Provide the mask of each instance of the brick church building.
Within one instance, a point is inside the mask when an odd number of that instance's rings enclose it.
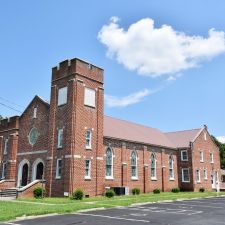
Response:
[[[165,133],[157,129],[110,117],[104,115],[104,90],[103,69],[76,58],[64,61],[52,69],[51,90],[50,104],[36,95],[21,115],[1,120],[0,125],[0,189],[15,188],[19,191],[25,191],[35,187],[43,177],[46,181],[46,188],[49,196],[68,196],[77,188],[83,189],[86,196],[102,195],[107,187],[125,187],[130,191],[135,187],[140,188],[142,192],[152,192],[156,187],[164,191],[169,191],[173,188],[178,187],[183,190],[198,191],[200,187],[210,190],[215,189],[220,177],[220,168],[219,151],[209,134],[206,126],[199,129]]]

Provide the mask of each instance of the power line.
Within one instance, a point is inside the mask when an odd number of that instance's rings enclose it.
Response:
[[[5,107],[14,111],[16,111],[20,113],[23,113],[21,111],[14,108],[5,104],[1,102],[0,101],[0,105],[4,106]]]
[[[6,99],[2,97],[0,97],[1,100],[2,98],[2,100],[7,102],[11,104],[21,108],[22,109],[24,109],[24,107],[18,104]]]

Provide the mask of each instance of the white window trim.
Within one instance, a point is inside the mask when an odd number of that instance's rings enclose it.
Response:
[[[68,88],[66,85],[65,87],[59,88],[58,91],[58,97],[57,101],[58,99],[57,105],[60,106],[67,104],[67,99],[68,101],[67,97],[68,99],[67,95],[68,97]],[[62,99],[62,93],[66,94],[65,95],[65,97],[64,95]]]
[[[207,141],[207,134],[208,133],[204,132],[204,140]]]
[[[200,162],[203,163],[204,161],[204,153],[201,149],[199,152],[200,158]]]
[[[169,157],[169,161],[170,163],[170,158],[172,158],[172,168],[169,167],[169,180],[171,180],[171,181],[175,180],[175,176],[174,165],[174,159],[172,155],[170,155]],[[173,172],[173,176],[171,178],[170,175],[170,170],[171,168]]]
[[[182,182],[185,183],[190,183],[190,175],[189,168],[182,168]],[[187,170],[188,172],[188,179],[189,177],[188,181],[185,181],[184,178],[184,170]]]
[[[186,150],[181,150],[181,161],[188,161],[188,151]],[[184,159],[183,156],[183,152],[186,152],[187,154],[187,159]]]
[[[96,90],[92,88],[85,87],[84,94],[84,105],[90,107],[95,108],[96,106]],[[94,97],[93,95],[94,98],[92,103],[91,100],[88,100],[86,95],[88,91],[93,93]]]
[[[151,180],[157,180],[157,159],[156,159],[156,154],[155,153],[152,153],[154,155],[154,158],[155,158],[155,176],[152,176],[152,173],[151,173]],[[152,157],[151,157],[151,162],[152,162]],[[152,167],[150,166],[151,169],[152,171]],[[153,156],[151,155],[151,156]],[[151,172],[151,171],[150,172]]]
[[[91,160],[90,159],[86,159],[85,162],[85,179],[87,180],[91,179]],[[86,176],[86,161],[89,161],[89,169],[88,167],[89,174],[90,175]]]
[[[203,174],[204,172],[204,180],[208,180],[208,176],[207,169],[204,169]]]
[[[64,131],[61,127],[59,130],[58,128],[57,141],[57,149],[59,149],[63,148],[63,135]],[[60,138],[62,134],[62,141],[60,144]]]
[[[196,170],[196,181],[197,181],[197,183],[201,183],[201,172],[200,169],[198,169]],[[199,177],[198,177],[198,173],[199,173]],[[198,179],[199,178],[199,179]]]
[[[91,129],[87,129],[85,133],[85,146],[87,150],[91,150],[92,148],[92,130]],[[90,132],[90,139],[89,137],[90,141],[88,142],[90,143],[89,147],[86,143],[87,143],[87,132]]]
[[[214,154],[212,153],[210,153],[210,163],[214,163]],[[212,157],[211,158],[211,156],[212,156]]]
[[[37,118],[37,107],[34,107],[33,113],[33,117],[34,119]]]
[[[107,152],[108,148],[112,149],[111,150],[112,154],[112,171],[111,176],[107,176],[106,174],[105,178],[107,180],[113,180],[114,178],[114,165],[113,167],[114,160],[114,156],[112,148],[109,147],[106,149]]]
[[[9,138],[6,138],[4,144],[4,150],[3,154],[6,155],[7,155],[8,152],[8,148]]]
[[[61,161],[61,173],[62,171],[62,159],[57,159],[56,166],[56,179],[61,179],[62,175],[63,174],[59,175],[59,161]]]
[[[132,176],[132,164],[131,167],[131,179],[134,180],[138,180],[138,158],[137,153],[134,149],[131,153],[131,159],[132,161],[132,157],[133,151],[135,153],[136,157],[136,166],[135,164],[136,168],[136,176]]]
[[[2,174],[1,179],[5,179],[6,176],[5,175],[6,171],[4,170],[8,168],[4,168],[7,167],[7,162],[3,162],[2,167]]]

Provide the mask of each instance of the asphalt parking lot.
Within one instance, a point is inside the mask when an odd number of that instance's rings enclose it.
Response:
[[[78,224],[93,225],[105,224],[110,225],[126,225],[130,224],[139,225],[145,224],[158,225],[218,225],[225,224],[225,197],[215,197],[217,198],[196,199],[190,200],[169,202],[155,203],[143,205],[137,205],[129,207],[122,207],[110,209],[93,211],[78,213],[45,217],[0,224],[1,225],[5,224],[18,225],[74,225]]]

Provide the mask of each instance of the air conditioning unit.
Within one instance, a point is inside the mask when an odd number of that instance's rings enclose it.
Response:
[[[119,186],[121,187],[113,187],[109,188],[112,189],[115,193],[117,196],[128,195],[129,195],[129,187],[123,187]]]

